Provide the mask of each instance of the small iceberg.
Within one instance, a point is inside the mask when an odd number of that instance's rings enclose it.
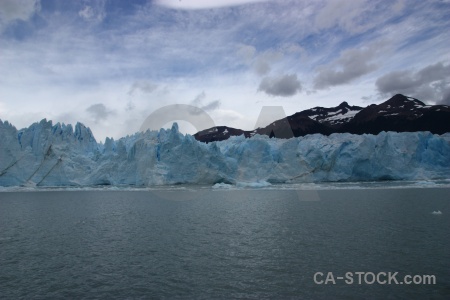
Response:
[[[213,189],[229,189],[234,188],[234,186],[230,184],[224,183],[217,183],[212,186]]]
[[[438,211],[434,211],[430,214],[437,215],[441,215],[442,213],[439,209]]]
[[[271,186],[272,185],[268,182],[264,181],[259,181],[255,182],[237,182],[236,185],[237,187],[252,188],[259,188]]]

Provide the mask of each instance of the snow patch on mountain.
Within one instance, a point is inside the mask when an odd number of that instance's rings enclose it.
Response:
[[[322,120],[323,121],[328,121],[343,120],[347,120],[352,118],[360,111],[358,110],[347,110],[347,111],[343,113],[342,111],[338,112],[337,114],[331,115],[328,117]]]
[[[306,115],[311,119],[320,123],[333,125],[333,126],[345,123],[350,121],[356,114],[362,110],[362,108],[353,106],[349,106],[347,102],[342,102],[338,107],[332,108],[317,107],[301,112]]]

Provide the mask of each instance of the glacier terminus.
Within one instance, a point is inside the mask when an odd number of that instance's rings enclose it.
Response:
[[[315,134],[288,139],[279,139],[257,134],[250,138],[238,135],[227,140],[208,143],[199,142],[193,136],[180,133],[176,123],[169,129],[141,132],[116,140],[107,138],[104,143],[98,143],[89,128],[78,122],[75,126],[56,123],[45,119],[24,129],[18,130],[8,122],[0,121],[0,186],[81,186],[114,185],[143,186],[178,184],[204,184],[252,182],[284,183],[315,182],[450,179],[450,133],[440,135],[427,132],[382,132],[376,135],[364,134],[334,133],[330,135]]]

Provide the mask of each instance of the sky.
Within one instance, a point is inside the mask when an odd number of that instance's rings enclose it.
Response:
[[[89,0],[72,1],[60,0],[0,0],[0,119],[9,121],[19,129],[44,119],[73,124],[79,121],[91,128],[97,140],[103,140],[108,136],[116,139],[137,132],[147,117],[170,105],[185,104],[201,108],[216,124],[249,130],[254,129],[262,108],[266,106],[281,106],[287,115],[316,106],[332,107],[346,100],[351,105],[366,106],[373,103],[380,103],[398,93],[417,98],[428,104],[450,104],[450,0],[444,0],[296,0],[157,0],[153,1]],[[181,120],[181,130],[192,134],[201,129]]]

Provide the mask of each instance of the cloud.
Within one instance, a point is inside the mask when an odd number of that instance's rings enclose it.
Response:
[[[371,62],[378,50],[374,47],[358,49],[351,49],[343,51],[338,59],[334,62],[328,65],[324,66],[318,68],[318,73],[314,79],[314,89],[326,89],[334,86],[346,84],[360,77],[373,71],[377,68],[377,65]]]
[[[206,111],[211,111],[217,109],[221,106],[221,101],[219,100],[214,100],[203,106],[201,108]]]
[[[413,77],[412,71],[402,71],[393,71],[389,73],[384,75],[376,80],[376,85],[378,90],[381,94],[385,94],[396,93],[400,91],[406,92],[408,94],[415,89],[416,81]]]
[[[88,107],[86,110],[94,119],[94,120],[96,123],[102,120],[106,120],[110,115],[114,114],[114,112],[107,109],[105,105],[100,103],[96,104],[94,104]]]
[[[296,74],[288,74],[284,75],[271,77],[264,77],[261,82],[258,88],[258,91],[262,91],[269,95],[287,97],[292,96],[296,94],[302,90],[301,82],[298,79]]]
[[[246,45],[240,45],[236,55],[247,65],[251,67],[251,68],[257,75],[262,76],[267,75],[272,69],[272,65],[282,60],[283,56],[283,53],[277,50],[270,49],[262,52],[258,54],[254,46]],[[294,45],[287,45],[284,50],[285,52],[292,53],[298,52],[299,46],[295,47]]]
[[[426,102],[431,101],[438,103],[449,103],[450,89],[450,64],[444,65],[443,61],[427,66],[417,71],[409,70],[393,71],[382,76],[377,79],[375,84],[379,93],[383,96],[400,93],[420,99]]]
[[[271,71],[271,68],[268,62],[264,60],[260,59],[259,59],[254,63],[253,67],[256,73],[261,76],[266,75]]]
[[[94,16],[94,12],[91,6],[86,6],[81,10],[80,10],[78,14],[82,17],[86,19],[89,19],[93,17]]]
[[[218,8],[222,7],[237,6],[251,3],[264,2],[268,0],[213,0],[215,1],[207,0],[155,0],[155,4],[175,9],[193,10],[204,9]]]
[[[202,101],[206,98],[206,95],[204,91],[203,91],[195,97],[191,102],[192,105],[194,106],[198,106],[202,105]]]
[[[0,3],[0,29],[12,21],[17,20],[27,21],[35,12],[39,11],[40,7],[40,0],[2,0]]]
[[[10,119],[17,126],[29,126],[25,122],[49,118],[70,110],[74,120],[92,124],[96,136],[128,134],[139,128],[140,114],[171,103],[190,103],[204,88],[207,92],[198,107],[211,109],[211,115],[221,118],[221,111],[232,110],[243,115],[235,120],[224,116],[221,123],[239,126],[249,121],[248,129],[252,129],[257,116],[253,108],[258,100],[263,104],[271,104],[273,98],[266,95],[297,94],[291,98],[277,97],[277,104],[284,106],[288,115],[308,107],[319,100],[322,106],[334,106],[344,99],[360,104],[362,96],[378,94],[375,82],[378,77],[393,71],[416,68],[413,72],[439,61],[448,61],[449,46],[448,39],[448,4],[425,1],[405,6],[400,15],[392,8],[396,1],[368,0],[347,1],[341,0],[300,1],[296,0],[271,1],[220,9],[169,9],[152,1],[107,1],[103,7],[100,1],[87,0],[59,3],[43,1],[40,9],[34,6],[39,1],[0,0],[0,62],[2,73],[0,77],[0,95],[4,104],[1,117]],[[332,90],[313,90],[315,77],[327,69],[334,75],[340,71],[349,76],[351,67],[349,62],[337,63],[346,49],[367,47],[381,39],[390,41],[389,51],[380,51],[362,63],[362,67],[380,64],[380,69],[346,85],[340,85]],[[113,110],[117,114],[94,124],[93,113],[84,110],[95,103],[104,103],[106,112]],[[284,80],[275,81],[286,74],[297,74],[297,80],[291,80],[293,88],[280,88]],[[422,94],[435,86],[443,91],[436,101],[445,99],[446,85],[437,87],[439,81],[423,87]],[[225,0],[207,2],[201,7],[234,4]],[[291,101],[301,92],[306,93],[311,90],[305,102]],[[174,5],[192,5],[192,0],[176,0]],[[6,4],[13,4],[16,11],[4,8]],[[129,118],[135,127],[122,123]],[[2,31],[6,15],[9,25]],[[336,84],[337,78],[328,78],[329,83]],[[103,12],[105,19],[98,21],[97,16]],[[18,34],[27,34],[25,39],[17,39]],[[268,53],[280,55],[275,61]],[[254,93],[260,84],[261,93]]]
[[[450,84],[443,92],[442,99],[437,103],[442,104],[449,105],[450,107]]]
[[[150,81],[146,80],[140,80],[142,81],[137,81],[132,84],[128,93],[129,95],[133,95],[137,92],[139,91],[142,93],[148,94],[153,92],[154,91],[158,88],[158,85]]]
[[[82,8],[78,10],[78,15],[83,19],[86,21],[91,22],[100,22],[104,20],[106,16],[106,11],[105,7],[106,3],[106,0],[84,0],[83,3],[84,1]]]
[[[255,59],[252,64],[253,69],[257,75],[262,76],[267,75],[272,69],[272,65],[278,62],[283,58],[283,54],[282,53],[278,51],[274,51],[270,50],[271,51],[266,51],[258,55]]]
[[[128,101],[126,107],[125,106],[125,111],[130,111],[134,110],[136,106],[134,102],[130,101]]]
[[[220,100],[216,100],[209,102],[206,104],[203,103],[203,102],[206,98],[206,93],[203,91],[195,97],[191,102],[190,104],[196,107],[198,107],[205,111],[212,111],[217,109],[220,108],[221,104],[221,102]]]
[[[315,28],[320,30],[338,27],[350,33],[360,33],[378,25],[389,19],[389,16],[399,14],[405,6],[404,4],[404,0],[392,1],[385,1],[359,0],[355,1],[341,0],[331,0],[325,2],[325,5],[318,10],[314,20]]]
[[[88,21],[102,21],[105,17],[106,16],[104,11],[102,7],[95,7],[87,5],[86,4],[78,13],[79,16]]]
[[[5,104],[1,102],[0,103],[0,120],[2,116],[7,113],[7,108]]]
[[[237,53],[238,57],[239,57],[247,63],[250,64],[256,52],[256,48],[254,46],[248,45],[240,45],[238,51],[237,49]]]

